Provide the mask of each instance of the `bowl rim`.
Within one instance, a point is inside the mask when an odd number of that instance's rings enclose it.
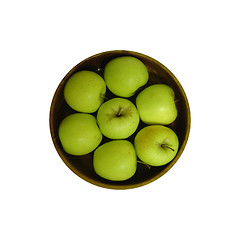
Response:
[[[191,125],[191,114],[189,102],[186,94],[181,84],[174,74],[165,66],[161,63],[155,59],[147,55],[138,52],[127,50],[110,50],[95,54],[83,60],[76,65],[72,68],[70,70],[64,77],[60,82],[53,96],[50,107],[49,118],[49,124],[51,137],[55,148],[58,154],[62,160],[70,170],[85,181],[94,185],[100,187],[107,189],[120,190],[124,190],[136,188],[143,186],[155,181],[161,177],[171,169],[179,159],[183,152],[185,148],[189,138]],[[186,114],[187,118],[186,127],[186,133],[180,149],[179,149],[177,154],[173,160],[169,164],[165,169],[151,178],[138,183],[134,183],[126,185],[118,185],[117,182],[108,183],[100,182],[94,180],[78,171],[77,169],[72,166],[62,152],[58,148],[56,137],[54,137],[54,130],[53,132],[54,125],[53,121],[54,109],[56,102],[57,95],[59,91],[65,83],[65,82],[76,68],[86,62],[101,55],[110,54],[110,53],[126,55],[130,55],[137,56],[147,59],[156,64],[165,70],[169,74],[180,90],[184,99],[186,106]]]

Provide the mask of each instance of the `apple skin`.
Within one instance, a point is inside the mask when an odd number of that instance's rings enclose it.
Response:
[[[78,72],[74,74],[68,79],[64,88],[64,97],[69,106],[73,109],[79,112],[88,113],[92,113],[96,111],[102,103],[103,103],[106,91],[106,86],[105,82],[101,76],[94,72],[90,71],[83,70]]]
[[[138,59],[134,57],[128,56],[121,56],[123,57],[118,57],[108,62],[104,70],[104,77],[107,86],[111,92],[118,96],[123,97],[130,97],[134,95],[136,90],[147,83],[149,76],[148,71],[146,67],[143,62]]]
[[[133,176],[136,171],[137,165],[137,158],[135,150],[133,144],[126,140],[113,140],[100,146],[95,150],[93,158],[93,166],[96,173],[100,176],[106,179],[114,181],[121,181],[126,180]]]
[[[177,109],[175,103],[175,95],[173,89],[167,85],[163,84],[156,84],[148,87],[141,91],[136,98],[136,104],[141,120],[145,123],[149,125],[155,124],[159,124],[166,125],[172,123],[176,118],[178,114]]]
[[[159,125],[153,125],[142,128],[137,134],[134,140],[134,144],[137,155],[142,161],[152,166],[161,166],[166,164],[173,160],[177,153],[178,152],[179,144],[178,138],[174,131],[169,128],[165,126]]]
[[[72,155],[84,155],[89,153],[93,151],[101,143],[102,139],[102,135],[97,125],[95,117],[89,114],[83,113],[74,113],[64,118],[60,124],[58,134],[59,132],[59,138],[65,152]]]
[[[134,104],[128,100],[123,98],[114,98],[107,101],[101,105],[98,111],[97,116],[97,122],[101,131],[103,135],[111,139],[122,139],[127,138],[133,134],[136,130],[138,126],[140,119],[136,108]]]

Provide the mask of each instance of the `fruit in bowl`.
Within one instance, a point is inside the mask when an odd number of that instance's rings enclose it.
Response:
[[[138,88],[141,87],[147,83],[149,75],[146,66],[138,58],[130,56],[119,57],[115,58],[107,63],[104,70],[104,77],[107,86],[111,92],[117,96],[124,97],[129,97],[133,96]]]
[[[64,88],[64,97],[69,106],[78,112],[91,113],[96,112],[99,106],[103,103],[106,91],[106,86],[105,82],[101,76],[94,72],[90,71],[83,70],[76,73],[69,78]]]
[[[146,88],[141,92],[138,95],[136,99],[136,104],[141,120],[145,123],[149,125],[152,124],[159,124],[166,125],[171,123],[176,119],[177,115],[177,109],[175,103],[175,95],[173,89],[168,86],[169,85],[163,84],[155,84]]]
[[[109,100],[102,104],[97,114],[97,122],[101,131],[103,135],[111,139],[123,139],[127,138],[133,134],[136,130],[138,126],[139,122],[139,115],[137,110],[134,104],[130,101],[126,99],[122,98],[114,98]]]
[[[85,180],[98,186],[117,189],[124,189],[142,186],[155,180],[167,172],[176,162],[179,158],[187,142],[190,128],[190,112],[188,102],[184,91],[175,76],[164,66],[155,60],[145,55],[129,51],[110,51],[95,55],[83,61],[74,67],[64,78],[57,89],[52,102],[50,113],[50,128],[54,144],[61,158],[72,171]],[[87,114],[94,118],[95,125],[102,136],[97,143],[85,133],[85,141],[91,143],[94,147],[84,153],[72,153],[68,151],[59,133],[61,124],[66,117],[76,114]],[[80,87],[77,80],[76,88],[72,84],[72,90],[78,92],[74,98],[79,105],[95,105],[95,110],[86,110],[74,108],[67,99],[66,95],[68,83],[81,72],[92,72],[100,81],[97,90],[91,87],[84,93],[80,93],[84,87]],[[74,135],[73,131],[67,136],[70,138],[66,141],[69,145]],[[86,77],[80,81],[87,83],[92,81]],[[85,144],[76,144],[80,150]],[[83,133],[88,128],[84,128],[79,132]],[[68,98],[72,98],[70,90]],[[94,100],[96,104],[91,103],[92,98]]]
[[[174,131],[167,127],[160,125],[153,125],[142,128],[137,134],[134,141],[134,145],[136,150],[137,156],[144,162],[152,166],[159,166],[164,165],[168,163],[173,160],[177,153],[179,144],[178,138]]]
[[[89,153],[93,151],[99,145],[102,140],[102,135],[97,125],[96,119],[92,115],[83,113],[74,113],[64,118],[61,123],[59,127],[59,138],[63,147],[64,151],[72,155],[84,155]]]
[[[95,150],[93,157],[93,165],[94,169],[98,175],[106,179],[114,181],[123,181],[128,179],[132,177],[136,171],[137,165],[137,158],[135,150],[133,144],[126,140],[113,140],[102,145]]]

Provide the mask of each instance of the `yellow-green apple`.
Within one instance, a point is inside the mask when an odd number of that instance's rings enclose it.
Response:
[[[93,160],[93,166],[96,173],[100,176],[106,179],[114,181],[121,181],[126,180],[132,177],[136,171],[137,165],[137,158],[135,150],[133,144],[126,140],[112,140],[112,141],[105,143],[97,148],[94,153]]]
[[[81,112],[88,113],[92,113],[96,111],[102,103],[103,103],[106,91],[106,86],[105,82],[101,76],[94,72],[90,71],[83,70],[78,72],[74,74],[68,79],[64,88],[64,97],[69,106],[75,110]]]
[[[178,152],[179,144],[178,138],[175,132],[171,129],[165,126],[159,125],[153,125],[142,128],[137,134],[134,140],[134,144],[136,151],[138,157],[144,162],[152,166],[159,166],[164,165],[168,163],[173,160],[177,153]]]
[[[150,125],[153,124],[161,124],[166,125],[172,123],[176,119],[178,112],[175,103],[175,95],[173,89],[167,85],[163,84],[156,84],[148,87],[141,91],[137,96],[136,100],[136,104],[141,120],[145,123]]]
[[[109,62],[107,64],[104,70],[104,78],[106,82],[107,87],[109,88],[111,92],[118,96],[123,97],[130,97],[134,95],[136,90],[147,83],[149,75],[146,67],[142,61],[137,58],[130,56],[124,56],[115,58]]]
[[[133,134],[136,130],[140,121],[138,113],[136,108],[134,104],[130,101],[126,99],[122,98],[114,98],[107,101],[101,105],[97,113],[97,122],[102,133],[105,136],[112,139],[122,139],[127,138]]]
[[[82,113],[74,113],[64,118],[60,124],[58,134],[59,132],[59,138],[63,148],[66,152],[72,155],[84,155],[89,153],[93,151],[100,143],[102,139],[102,135],[97,125],[95,117],[90,114]]]

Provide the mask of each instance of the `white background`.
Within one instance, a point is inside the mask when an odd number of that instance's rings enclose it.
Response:
[[[0,185],[1,190],[0,205],[0,239],[8,240],[23,239],[83,239],[87,240],[100,239],[110,240],[127,239],[223,239],[240,240],[240,200],[239,191],[240,175],[239,134],[240,136],[239,93],[240,48],[239,25],[240,19],[238,1],[229,0],[183,1],[140,1],[109,1],[105,0],[97,1],[50,1],[10,0],[1,2],[0,7],[1,41],[0,48],[0,102],[1,106],[0,131],[1,148]],[[160,179],[146,186],[130,190],[111,190],[98,187],[84,181],[71,172],[60,159],[52,143],[49,128],[49,113],[52,97],[58,85],[67,72],[78,63],[88,57],[104,51],[121,49],[136,51],[155,58],[171,70],[180,81],[188,97],[191,109],[192,122],[189,140],[184,152],[175,166]]]

